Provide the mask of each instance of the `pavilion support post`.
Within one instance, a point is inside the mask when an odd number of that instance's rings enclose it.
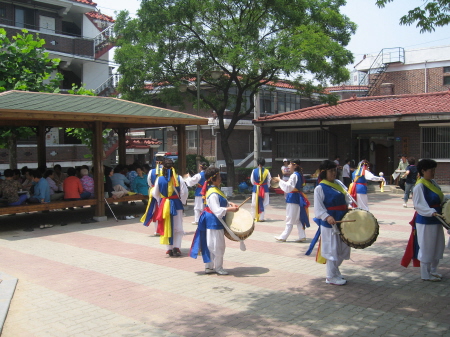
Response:
[[[105,204],[104,181],[103,154],[103,139],[102,134],[103,130],[103,126],[101,121],[94,122],[93,143],[93,157],[94,175],[95,193],[97,201],[94,219],[98,221],[105,221],[108,219],[105,215]]]
[[[37,151],[38,167],[45,167],[47,162],[46,157],[46,128],[44,122],[40,121],[38,125],[37,132]]]
[[[179,174],[184,175],[187,173],[186,148],[186,127],[183,125],[179,125],[177,129],[178,145],[178,160]]]
[[[121,127],[121,128],[118,129],[118,151],[119,161],[119,165],[126,165],[126,128]]]

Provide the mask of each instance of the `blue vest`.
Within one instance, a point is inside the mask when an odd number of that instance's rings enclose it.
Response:
[[[259,167],[257,168],[255,168],[252,173],[254,181],[259,184],[266,184],[259,187],[264,189],[265,192],[269,192],[269,189],[267,184],[268,174],[266,178],[263,182],[260,182],[261,177],[259,175]],[[258,186],[254,185],[253,186],[252,192],[255,193]],[[266,169],[262,168],[261,169],[261,172],[263,175]]]
[[[213,229],[217,230],[224,229],[223,225],[215,215],[206,211],[203,211],[199,219],[198,227],[200,230]],[[223,198],[220,194],[214,193],[210,194],[217,194],[219,198],[219,201],[220,207],[227,207],[228,203],[227,199]],[[225,217],[221,220],[225,221]]]
[[[168,183],[171,178],[171,173],[168,173],[168,177],[164,176],[162,176],[158,177],[158,183],[159,189],[161,196],[168,197],[170,197],[177,194],[174,189],[172,195],[168,195]],[[181,200],[178,198],[175,199],[170,199],[171,205],[171,210],[173,206],[175,210],[184,210]],[[178,193],[179,196],[180,193],[180,189],[179,185],[176,189]],[[180,184],[180,178],[178,175],[177,180],[178,178],[178,184]]]
[[[327,209],[327,213],[333,217],[337,221],[341,220],[347,212],[347,208],[346,210],[330,210],[327,208],[345,205],[347,206],[347,201],[346,203],[345,195],[330,186],[326,185],[327,184],[320,183],[324,193],[324,198],[323,203]],[[320,225],[325,227],[332,228],[325,220],[320,220]]]
[[[195,196],[201,196],[201,192],[203,185],[204,184],[206,179],[205,178],[205,172],[203,171],[200,172],[201,179],[199,181],[195,191]],[[198,186],[199,185],[201,186]]]
[[[357,183],[356,188],[356,193],[359,194],[367,194],[367,181],[364,175],[360,177],[359,177],[356,182]],[[356,172],[355,170],[352,174],[353,182],[355,177]],[[361,184],[365,184],[366,185],[361,185]]]
[[[153,186],[155,185],[156,179],[157,177],[156,173],[156,169],[152,169],[150,172],[150,180]]]
[[[299,192],[291,192],[286,195],[286,203],[293,203],[300,204],[301,196],[300,192],[303,191],[303,186],[304,180],[302,175],[298,172],[295,172],[293,173],[297,175],[297,182],[295,186],[295,187]]]
[[[423,184],[424,190],[423,188],[424,197],[427,203],[430,207],[435,209],[437,213],[441,213],[442,212],[441,201],[439,195],[438,195],[424,185]],[[432,216],[433,217],[428,217],[417,214],[416,221],[416,223],[425,224],[441,224],[441,222],[436,218]]]

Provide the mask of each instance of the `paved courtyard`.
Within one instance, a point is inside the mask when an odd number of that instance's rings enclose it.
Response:
[[[414,212],[412,208],[403,209],[400,194],[374,193],[369,195],[371,211],[380,223],[380,236],[372,246],[363,250],[352,249],[351,260],[343,262],[341,270],[348,281],[348,285],[339,287],[325,284],[325,266],[315,262],[315,252],[310,256],[304,256],[317,227],[314,223],[307,231],[308,243],[294,243],[296,229],[286,243],[275,242],[274,237],[284,229],[285,205],[283,195],[271,195],[271,203],[266,212],[267,222],[257,224],[254,233],[246,240],[247,252],[240,251],[238,243],[227,240],[224,268],[230,272],[229,276],[204,275],[204,266],[200,258],[196,260],[187,257],[194,230],[192,200],[184,221],[185,235],[180,259],[166,257],[164,248],[156,237],[152,237],[153,230],[142,226],[138,219],[116,221],[110,216],[107,222],[80,224],[80,220],[91,216],[90,209],[0,217],[0,271],[19,279],[2,332],[2,337],[95,336],[321,336],[450,336],[450,250],[446,249],[440,270],[444,277],[441,283],[422,282],[418,268],[402,268],[399,263],[410,232],[409,222]],[[140,203],[135,206],[112,206],[117,213],[142,214],[144,207]],[[38,225],[45,221],[54,224],[54,228],[38,229]],[[34,227],[34,232],[23,231],[29,227]],[[242,207],[250,209],[248,202]]]

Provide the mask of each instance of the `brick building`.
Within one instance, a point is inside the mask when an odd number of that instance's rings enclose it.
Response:
[[[340,101],[337,105],[331,106],[326,104],[257,119],[253,122],[262,127],[270,128],[274,141],[272,145],[272,161],[275,172],[281,167],[283,158],[301,158],[304,173],[312,173],[317,169],[320,162],[325,159],[333,159],[338,154],[342,160],[348,158],[356,160],[367,159],[372,163],[374,173],[383,172],[387,178],[398,166],[398,153],[417,158],[431,158],[437,161],[436,179],[440,185],[450,186],[450,91],[407,95],[394,95],[352,98]]]
[[[366,55],[360,62],[355,65],[355,69],[360,72],[367,75],[367,77],[361,76],[355,79],[360,81],[352,84],[359,84],[368,85],[368,96],[374,96],[392,94],[396,95],[435,92],[447,90],[450,88],[450,45],[418,49],[406,50],[402,48],[388,48],[384,49],[378,54],[370,55]]]

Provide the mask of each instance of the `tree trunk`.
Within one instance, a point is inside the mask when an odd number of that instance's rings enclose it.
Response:
[[[16,134],[12,133],[11,133],[8,139],[9,160],[10,169],[17,169],[17,138]]]
[[[234,162],[230,147],[228,141],[228,135],[225,135],[225,133],[221,133],[221,146],[223,154],[224,155],[227,169],[227,183],[228,187],[233,187],[233,190],[236,185],[235,178],[235,171]]]

